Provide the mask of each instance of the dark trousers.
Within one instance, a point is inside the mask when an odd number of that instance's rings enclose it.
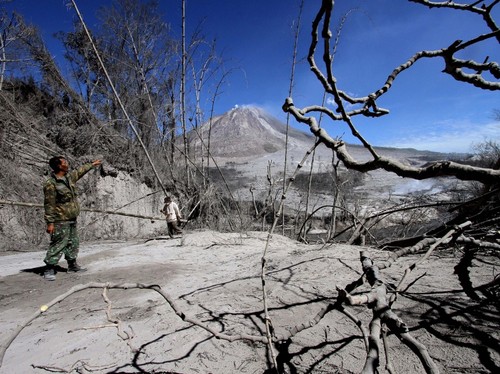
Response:
[[[182,230],[178,227],[178,221],[173,221],[171,222],[167,222],[168,228],[168,232],[170,237],[173,237],[174,234],[182,234]]]

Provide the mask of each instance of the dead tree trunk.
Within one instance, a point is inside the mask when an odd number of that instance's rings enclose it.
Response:
[[[370,326],[369,344],[368,353],[362,373],[367,374],[377,373],[380,359],[382,325],[385,325],[405,344],[418,356],[424,368],[426,373],[434,374],[439,373],[439,369],[430,356],[425,346],[420,343],[414,338],[410,334],[406,325],[392,310],[390,304],[390,296],[388,295],[387,288],[380,275],[379,269],[368,256],[366,252],[362,251],[360,257],[364,274],[368,282],[372,288],[369,293],[358,295],[351,295],[345,290],[341,288],[337,288],[339,292],[339,298],[344,299],[348,305],[367,305],[373,312],[373,316]]]

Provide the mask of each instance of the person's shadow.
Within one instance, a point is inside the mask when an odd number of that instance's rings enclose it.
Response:
[[[44,266],[37,267],[24,269],[21,269],[20,272],[25,273],[31,273],[36,274],[40,276],[43,276],[46,268],[45,264]],[[56,264],[55,269],[56,273],[61,272],[68,272],[68,269],[60,266]]]

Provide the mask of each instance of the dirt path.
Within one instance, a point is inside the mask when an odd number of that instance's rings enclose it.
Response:
[[[41,307],[74,286],[93,282],[158,284],[168,293],[184,313],[225,334],[263,335],[263,321],[260,267],[266,233],[228,234],[203,231],[187,234],[181,239],[166,240],[162,239],[129,243],[89,243],[82,245],[80,261],[90,269],[87,273],[70,274],[60,271],[55,282],[45,282],[39,274],[43,253],[15,254],[1,257],[0,274],[0,338],[3,343],[14,330]],[[159,294],[150,290],[109,290],[103,297],[103,290],[92,288],[74,294],[49,309],[25,328],[6,351],[0,373],[45,373],[49,372],[102,373],[166,372],[177,373],[264,373],[268,365],[266,347],[262,344],[243,340],[232,342],[214,338],[205,330],[182,321]],[[499,310],[483,299],[476,288],[477,300],[466,294],[453,268],[461,258],[450,251],[433,257],[412,273],[408,283],[412,286],[396,301],[395,310],[410,328],[411,334],[427,347],[442,373],[487,373],[500,371]],[[336,296],[335,285],[344,286],[360,277],[359,247],[339,245],[326,247],[302,245],[275,234],[269,251],[267,284],[270,315],[277,335],[286,337],[292,327],[308,322]],[[356,373],[361,371],[366,355],[360,331],[344,314],[334,311],[327,314],[319,324],[293,335],[287,350],[288,357],[287,372],[308,373]],[[390,355],[396,373],[422,373],[423,369],[417,357],[394,336],[389,335]],[[499,271],[494,262],[484,258],[482,263],[474,262],[469,279],[473,287],[490,282]],[[417,257],[407,257],[382,273],[388,284],[396,284],[401,277],[404,266],[414,262]],[[364,307],[350,307],[351,312],[368,325],[372,313]],[[387,254],[370,249],[374,259],[383,259]],[[381,373],[385,372],[385,358],[381,359]]]

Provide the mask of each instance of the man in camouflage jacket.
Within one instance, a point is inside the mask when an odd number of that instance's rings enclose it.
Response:
[[[63,156],[57,156],[49,159],[49,164],[53,171],[51,175],[43,185],[44,196],[45,220],[47,224],[47,231],[51,236],[50,244],[44,261],[46,265],[44,276],[45,280],[55,280],[55,267],[63,254],[68,263],[68,271],[71,272],[86,271],[76,263],[79,246],[79,241],[77,229],[77,218],[80,212],[76,182],[94,167],[100,166],[101,160],[96,160],[91,163],[87,163],[75,170],[69,172],[69,163]]]

